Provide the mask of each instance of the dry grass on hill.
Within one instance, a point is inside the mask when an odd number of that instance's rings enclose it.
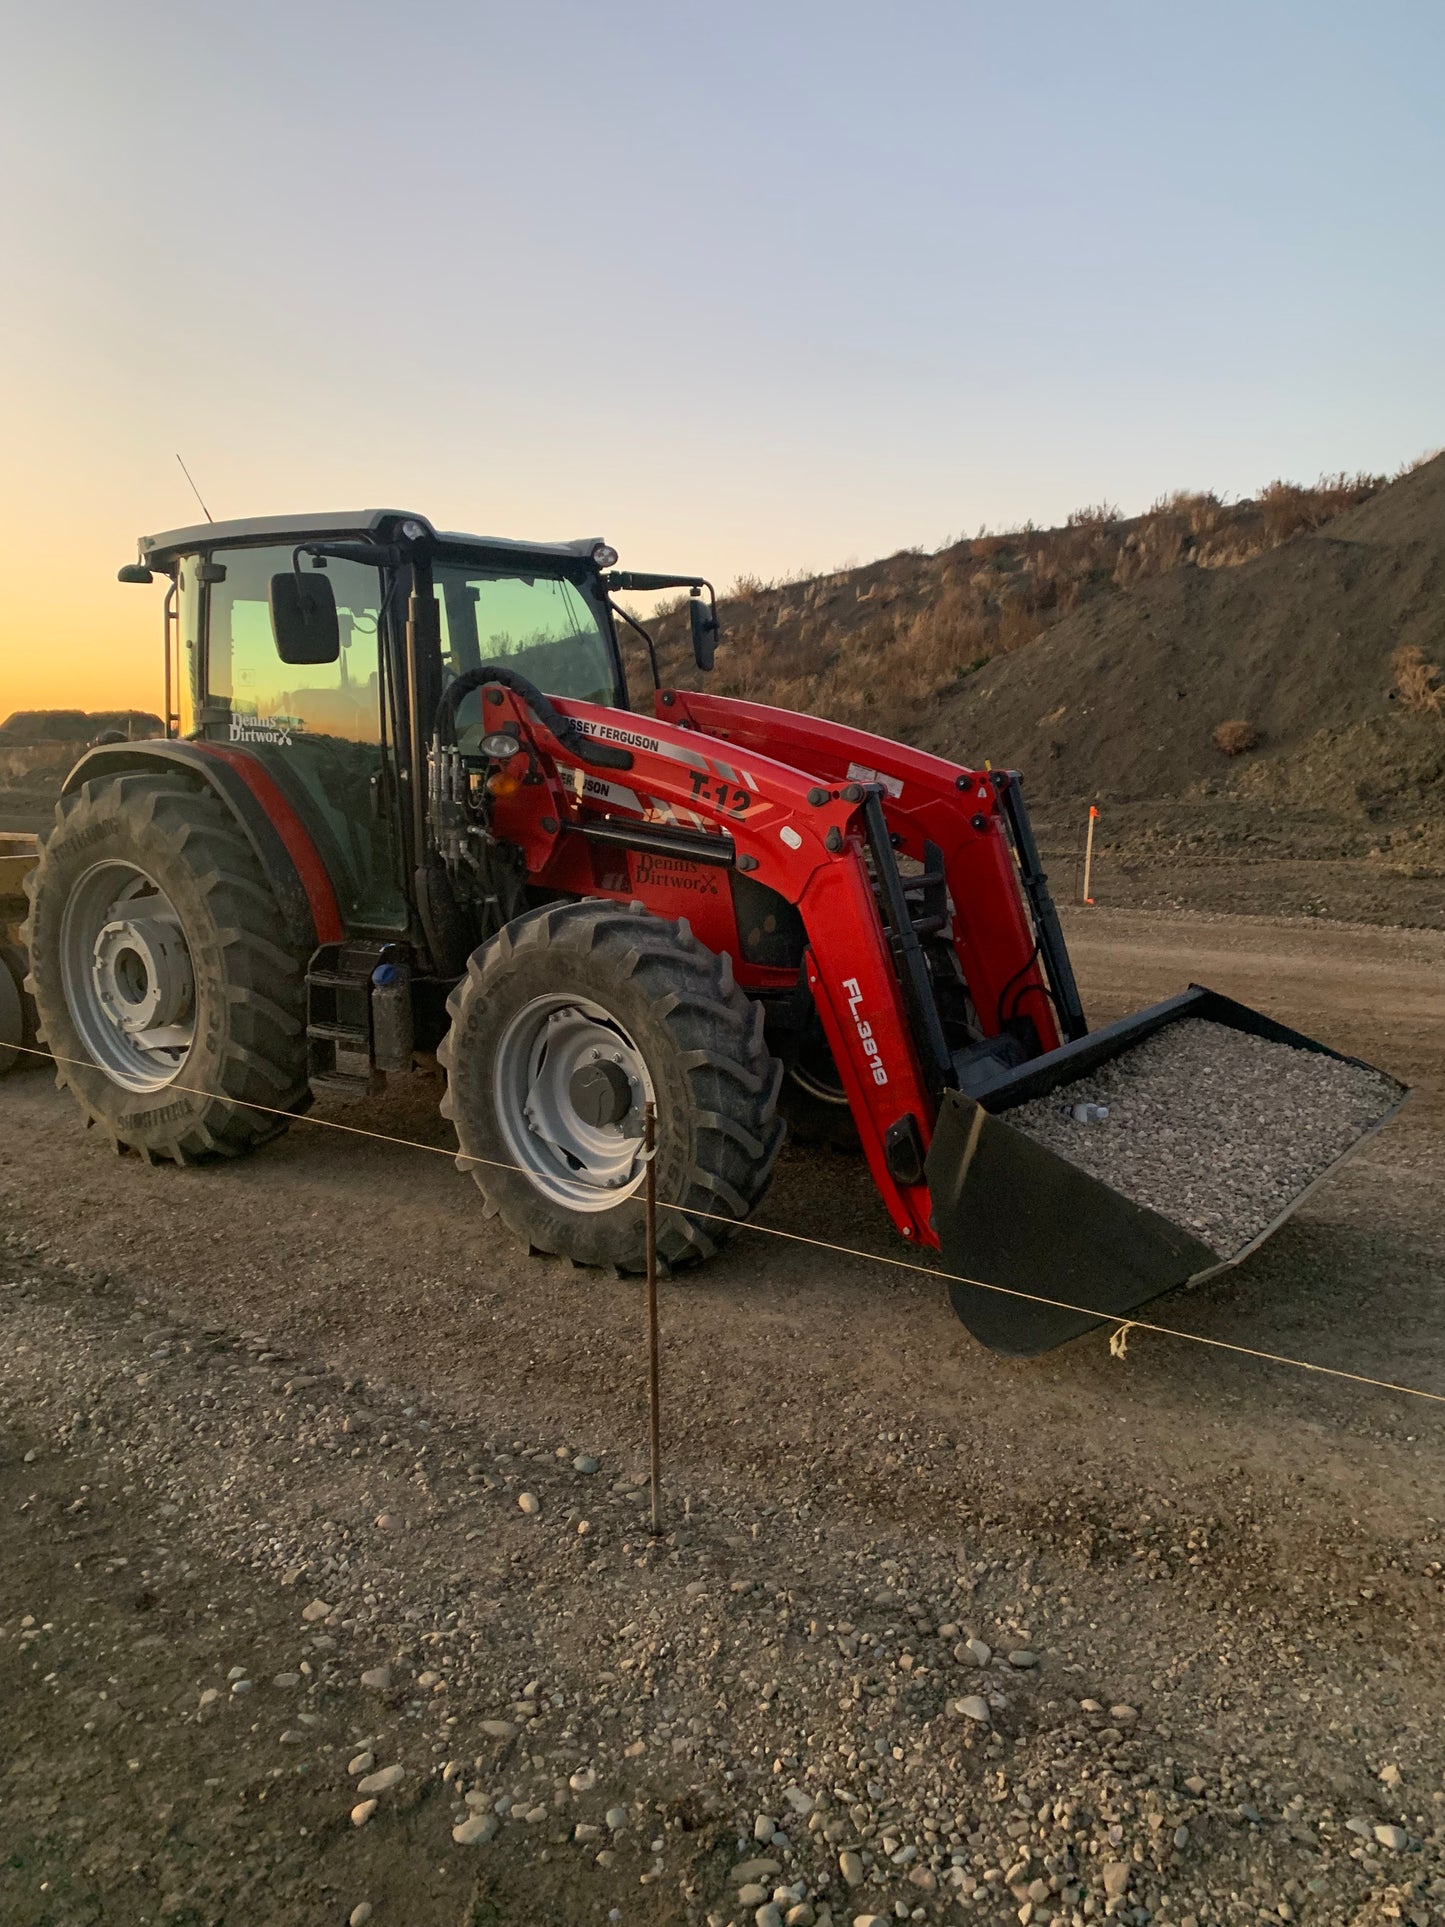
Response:
[[[1253,499],[1229,504],[1210,492],[1180,492],[1163,497],[1145,514],[1127,519],[1108,503],[1079,509],[1059,528],[979,534],[931,554],[912,549],[872,564],[795,582],[739,581],[723,599],[724,646],[712,688],[724,693],[822,714],[889,734],[909,736],[934,702],[957,691],[990,659],[1016,651],[1086,603],[1106,599],[1185,566],[1206,570],[1233,568],[1321,525],[1377,493],[1390,478],[1364,475],[1324,477],[1311,488],[1276,480]],[[694,682],[680,600],[661,610],[655,626],[668,678],[685,686]]]

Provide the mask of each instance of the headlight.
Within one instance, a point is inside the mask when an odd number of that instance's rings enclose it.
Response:
[[[605,542],[596,543],[591,552],[592,559],[600,568],[610,568],[618,562],[619,558],[618,552]]]
[[[480,748],[483,754],[494,761],[505,761],[519,753],[521,746],[517,737],[508,732],[492,732],[481,737]]]

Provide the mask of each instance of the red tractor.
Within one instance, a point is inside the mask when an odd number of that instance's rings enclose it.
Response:
[[[643,1262],[643,1106],[656,1107],[661,1255],[674,1268],[709,1256],[762,1199],[790,1116],[810,1134],[856,1140],[895,1227],[916,1253],[954,1275],[957,1311],[995,1349],[1031,1355],[1096,1321],[980,1288],[1002,1284],[1114,1315],[1219,1263],[1218,1253],[1010,1132],[1000,1115],[1185,1016],[1200,1016],[1320,1048],[1197,988],[1107,1031],[1089,1034],[1015,773],[972,769],[810,716],[658,685],[648,715],[631,709],[612,595],[686,588],[698,666],[710,668],[718,629],[713,591],[699,578],[621,572],[602,541],[537,544],[437,532],[422,516],[380,511],[211,523],[143,539],[123,582],[166,580],[167,737],[93,747],[74,768],[29,884],[29,980],[43,1036],[88,1120],[149,1159],[191,1160],[252,1151],[319,1095],[365,1094],[433,1049],[447,1072],[444,1109],[487,1208],[533,1249],[631,1271]]]

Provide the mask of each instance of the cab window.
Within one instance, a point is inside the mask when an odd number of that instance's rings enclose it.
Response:
[[[440,615],[444,679],[448,680],[488,662],[502,662],[528,678],[547,694],[609,705],[619,701],[610,635],[603,614],[575,582],[558,575],[525,576],[484,570],[475,564],[437,560],[433,570]]]

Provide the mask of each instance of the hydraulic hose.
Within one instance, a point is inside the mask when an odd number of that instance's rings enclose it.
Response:
[[[555,739],[572,754],[595,766],[630,769],[634,758],[629,750],[588,735],[577,721],[559,711],[548,697],[527,678],[506,665],[492,662],[463,673],[448,686],[438,705],[434,727],[438,740],[447,745],[454,743],[456,714],[466,695],[488,683],[497,683],[520,698]]]

